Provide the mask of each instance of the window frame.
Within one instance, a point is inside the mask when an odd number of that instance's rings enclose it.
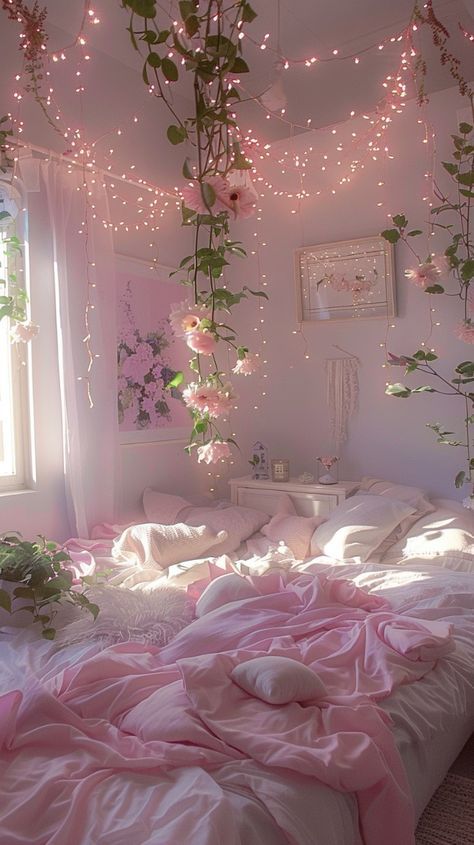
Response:
[[[0,495],[24,491],[31,487],[30,456],[30,430],[28,386],[31,369],[31,353],[30,344],[11,343],[9,335],[12,321],[6,316],[0,322],[0,354],[2,361],[7,354],[7,371],[2,364],[2,372],[7,373],[7,400],[10,409],[11,425],[11,435],[3,441],[6,451],[13,449],[11,460],[12,471],[3,472],[0,463]],[[6,206],[12,217],[0,220],[1,278],[7,278],[6,292],[2,284],[0,291],[1,295],[8,294],[8,276],[11,271],[23,276],[22,286],[29,292],[27,288],[26,244],[22,244],[22,252],[15,261],[14,269],[6,260],[3,247],[4,238],[17,234],[17,225],[12,210],[19,207],[20,196],[12,186],[0,181],[0,210]],[[27,310],[29,319],[29,304]]]

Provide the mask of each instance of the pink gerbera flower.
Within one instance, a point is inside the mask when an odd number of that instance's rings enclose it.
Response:
[[[231,450],[227,442],[215,440],[198,447],[198,462],[204,461],[208,464],[215,463],[219,460],[229,458],[231,455]]]
[[[406,270],[405,275],[408,279],[416,285],[424,289],[437,283],[438,280],[441,273],[439,266],[432,261],[418,264],[418,267]]]
[[[230,384],[220,388],[215,385],[205,383],[201,384],[191,383],[183,392],[183,398],[187,407],[197,411],[202,414],[209,414],[210,417],[216,418],[225,414],[229,413],[235,400]]]
[[[252,374],[257,370],[260,365],[259,359],[257,355],[247,353],[244,359],[239,359],[236,364],[232,370],[233,373],[242,375],[246,376]]]

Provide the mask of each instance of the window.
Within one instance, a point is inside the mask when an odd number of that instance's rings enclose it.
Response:
[[[10,319],[5,315],[0,321],[0,492],[24,488],[26,479],[26,469],[25,452],[27,426],[26,401],[27,351],[24,344],[12,344],[10,334]],[[0,310],[7,301],[1,297],[18,296],[18,288],[22,289],[21,275],[22,254],[15,242],[15,225],[12,213],[16,210],[11,191],[0,184]],[[19,304],[23,302],[20,291]]]

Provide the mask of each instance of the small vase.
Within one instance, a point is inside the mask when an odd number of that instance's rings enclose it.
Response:
[[[327,484],[325,485],[336,484],[338,481],[338,461],[334,462],[329,468],[326,464],[325,466],[318,458],[318,482],[321,484]]]

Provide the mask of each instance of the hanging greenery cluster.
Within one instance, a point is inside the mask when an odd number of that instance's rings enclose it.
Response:
[[[156,0],[122,0],[122,6],[130,11],[129,31],[133,47],[144,54],[143,78],[151,93],[164,102],[173,119],[166,132],[170,144],[187,146],[182,172],[185,182],[182,189],[182,225],[194,229],[194,249],[180,261],[177,279],[192,290],[192,296],[174,306],[170,318],[173,331],[186,342],[193,354],[190,361],[193,380],[181,392],[193,420],[188,452],[197,447],[199,459],[209,463],[230,456],[233,439],[224,437],[218,426],[218,418],[228,414],[236,401],[232,388],[216,357],[219,345],[229,345],[235,357],[234,373],[250,374],[257,366],[256,356],[250,354],[247,346],[239,343],[228,317],[233,307],[250,295],[266,297],[265,293],[244,287],[232,293],[224,282],[224,272],[233,256],[246,257],[242,243],[231,239],[230,227],[232,220],[248,217],[254,213],[257,196],[245,174],[252,166],[241,150],[234,108],[241,98],[233,80],[250,70],[241,54],[242,28],[257,16],[246,0],[225,3],[221,0],[183,0],[179,1],[180,22],[159,23]],[[186,117],[178,116],[169,87],[178,81],[183,66],[194,106],[193,113]],[[168,383],[170,388],[184,387],[184,374],[180,372]]]
[[[413,247],[413,240],[422,234],[421,230],[411,229],[404,214],[395,215],[392,219],[394,227],[381,232],[382,236],[392,244],[404,241],[418,261],[417,266],[404,272],[408,279],[430,296],[448,296],[458,298],[460,307],[460,320],[456,330],[457,337],[467,344],[474,344],[474,244],[471,231],[474,190],[474,130],[471,124],[462,121],[457,134],[452,135],[453,144],[452,161],[442,163],[451,180],[452,190],[446,193],[435,183],[435,193],[440,205],[432,209],[433,225],[450,238],[442,256],[428,255],[424,261]],[[463,448],[465,457],[464,467],[456,473],[455,484],[459,489],[465,484],[471,485],[470,494],[465,500],[465,505],[474,509],[474,441],[472,432],[474,424],[474,360],[462,360],[450,375],[439,369],[438,356],[427,348],[421,348],[410,355],[388,355],[391,365],[406,367],[406,374],[419,372],[430,376],[430,383],[413,388],[398,382],[387,386],[386,394],[405,399],[416,394],[436,393],[455,397],[462,406],[462,436],[458,436],[439,422],[429,423],[428,427],[435,433],[439,444]]]

